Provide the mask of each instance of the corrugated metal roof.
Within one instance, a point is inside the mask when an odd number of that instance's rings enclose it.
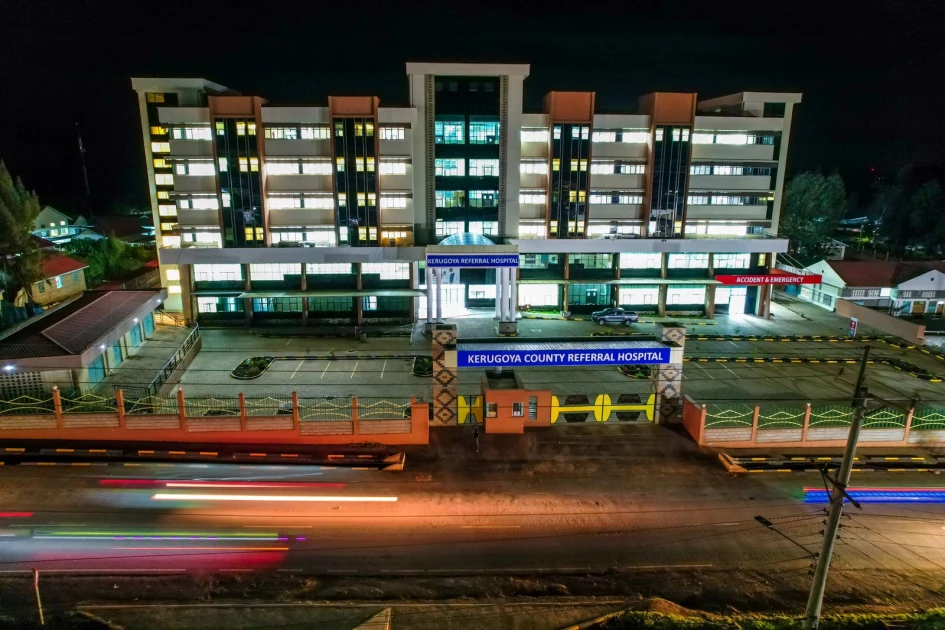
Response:
[[[476,351],[575,351],[598,350],[643,350],[667,347],[663,344],[655,341],[626,341],[616,340],[597,341],[540,342],[524,342],[500,343],[488,341],[470,341],[466,342],[460,341],[457,345],[457,350]]]

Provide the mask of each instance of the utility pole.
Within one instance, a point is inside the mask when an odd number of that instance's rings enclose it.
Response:
[[[90,220],[92,216],[92,212],[90,196],[90,189],[85,156],[86,158],[86,151],[82,140],[79,123],[76,121],[76,127],[78,146],[80,157],[84,181],[85,191],[85,209],[88,211]]]
[[[816,630],[819,624],[828,572],[838,532],[844,500],[848,497],[846,490],[850,479],[858,438],[867,409],[868,389],[864,386],[866,367],[870,350],[868,345],[864,350],[856,383],[852,402],[854,410],[846,447],[837,479],[832,481],[833,488],[830,497],[830,505],[821,550],[818,557],[808,601],[803,626],[806,630]]]

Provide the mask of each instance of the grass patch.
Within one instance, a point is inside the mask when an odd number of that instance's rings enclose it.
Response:
[[[266,356],[267,357],[253,357],[243,360],[231,373],[232,377],[243,380],[256,378],[262,374],[271,364],[275,358]]]
[[[717,615],[701,614],[685,615],[629,610],[591,627],[604,630],[795,630],[802,627],[801,618],[779,615]],[[891,627],[901,627],[917,630],[945,630],[945,609],[940,608],[920,613],[892,615],[864,614],[845,614],[823,617],[818,628],[824,630],[885,630]]]

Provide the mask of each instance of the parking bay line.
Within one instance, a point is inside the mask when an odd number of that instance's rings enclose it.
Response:
[[[303,359],[302,361],[301,359],[299,364],[291,376],[290,375],[290,380],[293,379],[296,374],[303,364],[305,360]]]
[[[330,366],[332,362],[328,361],[327,360],[325,368],[322,373],[320,377],[320,379],[323,379],[325,374]]]
[[[384,362],[380,376],[381,379],[383,379],[386,368],[387,361],[385,358]]]
[[[359,362],[360,361],[356,361],[356,362],[349,378],[353,378],[354,375],[357,369]]]

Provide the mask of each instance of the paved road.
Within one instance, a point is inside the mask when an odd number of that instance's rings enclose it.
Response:
[[[460,433],[435,456],[415,463],[402,473],[292,467],[203,465],[70,467],[12,466],[0,468],[0,564],[3,570],[128,570],[199,571],[268,569],[319,574],[383,575],[554,572],[646,571],[658,567],[721,569],[750,567],[775,574],[806,571],[823,525],[817,506],[804,503],[802,487],[820,485],[815,475],[760,475],[733,479],[676,435],[649,424],[594,434],[582,426],[522,436],[485,436],[482,460],[472,460]],[[848,519],[836,566],[850,571],[868,567],[908,572],[935,582],[945,568],[945,505],[867,505]],[[858,485],[942,486],[938,476],[876,474],[853,479]],[[776,524],[776,530],[766,529],[754,519],[761,515]]]

